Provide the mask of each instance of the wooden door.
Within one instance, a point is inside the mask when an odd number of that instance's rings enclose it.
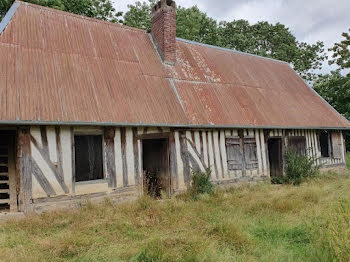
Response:
[[[268,151],[270,167],[270,174],[271,178],[276,177],[282,177],[283,175],[283,164],[282,143],[282,139],[280,138],[272,138],[268,140]]]

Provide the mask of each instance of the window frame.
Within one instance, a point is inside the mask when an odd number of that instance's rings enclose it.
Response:
[[[75,129],[72,135],[72,145],[73,143],[72,149],[73,167],[72,165],[73,170],[73,174],[72,179],[73,184],[81,185],[88,184],[96,184],[107,183],[106,171],[105,150],[105,140],[103,130],[97,129],[86,129],[88,130],[80,129]],[[76,181],[76,150],[75,137],[77,136],[97,136],[101,137],[101,141],[102,167],[102,177],[104,177],[100,179],[81,181]]]
[[[256,140],[256,138],[252,137],[243,137],[239,136],[241,137],[226,137],[225,139],[226,151],[227,167],[229,171],[237,171],[258,170],[259,166],[258,152],[258,148]],[[230,162],[236,161],[234,160],[229,160],[228,147],[231,145],[239,145],[240,161],[237,165],[241,165],[241,168],[230,168]],[[247,162],[245,146],[250,144],[254,144],[255,145],[256,155],[256,160],[248,162]],[[230,140],[236,140],[236,142],[230,142]]]
[[[332,136],[332,132],[330,131],[324,130],[320,132],[319,131],[318,138],[318,143],[321,155],[321,157],[326,159],[327,158],[333,158],[333,149]],[[321,136],[323,134],[327,134],[327,140],[328,156],[324,156],[322,153],[322,149]]]

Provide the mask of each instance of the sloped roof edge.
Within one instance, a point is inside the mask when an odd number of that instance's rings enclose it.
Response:
[[[350,130],[350,127],[328,127],[302,126],[269,126],[247,125],[204,125],[182,124],[178,124],[146,123],[133,123],[127,122],[123,123],[105,122],[79,122],[81,121],[73,122],[47,121],[24,121],[20,120],[10,121],[6,121],[0,120],[0,125],[11,125],[34,126],[93,126],[108,127],[106,126],[123,127],[158,127],[181,128],[208,129],[214,129],[212,128],[221,129],[269,129],[304,130]]]
[[[264,59],[289,65],[290,64],[284,61],[271,58],[257,55],[239,51],[232,49],[221,47],[216,46],[212,45],[189,40],[180,38],[175,38],[179,41],[181,41],[187,43],[201,46],[205,47],[212,48],[228,52],[232,52],[238,54],[255,57],[258,58]]]

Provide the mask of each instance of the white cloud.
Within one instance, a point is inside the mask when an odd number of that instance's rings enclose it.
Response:
[[[218,20],[224,20],[245,19],[253,23],[260,21],[267,21],[271,23],[279,22],[286,25],[293,33],[299,41],[304,41],[310,43],[314,43],[319,40],[323,41],[327,48],[332,47],[334,43],[341,41],[341,33],[347,31],[350,27],[350,0],[267,0],[200,0],[177,0],[177,5],[188,7],[196,5],[210,16]],[[128,4],[133,4],[136,0],[113,0],[117,10],[126,11]],[[325,62],[323,72],[328,72],[331,68]]]

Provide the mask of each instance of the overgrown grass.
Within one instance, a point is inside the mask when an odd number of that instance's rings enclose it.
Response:
[[[350,152],[348,152],[347,155],[347,167],[349,171],[350,169]]]
[[[0,224],[0,261],[169,261],[324,261],[350,261],[350,175],[342,175],[328,174],[308,180],[299,187],[284,185],[272,185],[268,184],[248,185],[226,191],[216,190],[211,194],[201,195],[197,201],[181,197],[159,201],[146,197],[140,199],[136,202],[116,205],[107,200],[101,205],[87,204],[79,210],[57,212],[31,217],[21,221]]]

